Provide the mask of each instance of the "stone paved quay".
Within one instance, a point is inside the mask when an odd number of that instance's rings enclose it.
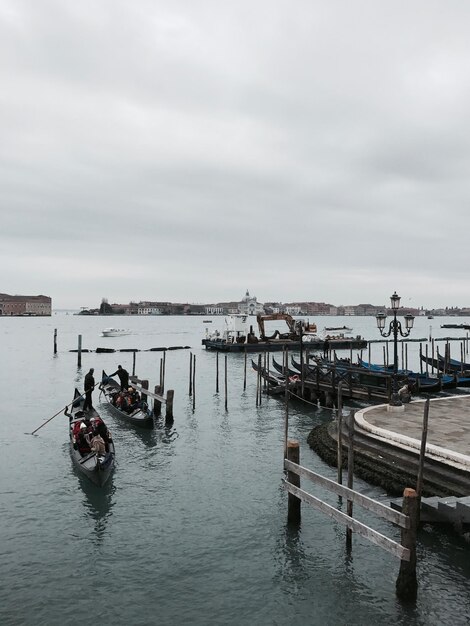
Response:
[[[470,395],[460,395],[443,398],[435,398],[430,400],[426,454],[461,470],[470,472]],[[404,410],[389,410],[387,405],[370,407],[356,413],[356,420],[357,426],[375,439],[386,441],[395,445],[400,448],[412,449],[419,452],[423,421],[424,409],[424,401],[420,400],[404,405]]]

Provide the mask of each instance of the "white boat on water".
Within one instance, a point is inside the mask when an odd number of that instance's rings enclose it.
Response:
[[[107,329],[103,329],[102,334],[105,337],[111,337],[127,335],[131,334],[131,331],[125,329],[109,328],[105,328]]]

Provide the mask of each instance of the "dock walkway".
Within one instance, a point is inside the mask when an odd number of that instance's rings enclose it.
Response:
[[[425,473],[427,464],[436,484],[442,480],[451,483],[454,475],[454,486],[462,494],[466,484],[470,477],[470,395],[430,399],[429,419],[427,439]],[[376,442],[393,446],[399,456],[403,452],[419,455],[424,408],[424,401],[415,401],[404,406],[404,410],[390,411],[387,405],[371,407],[356,413],[356,425],[362,435]],[[470,524],[470,495],[423,498],[421,502],[421,521],[459,524]],[[400,510],[401,500],[391,501],[391,507]]]

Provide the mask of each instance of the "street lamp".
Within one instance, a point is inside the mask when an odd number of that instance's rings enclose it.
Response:
[[[414,320],[414,316],[410,314],[404,315],[405,323],[405,329],[402,328],[401,322],[397,320],[397,313],[400,303],[400,298],[395,291],[391,298],[391,307],[393,314],[393,319],[390,323],[387,331],[385,330],[386,316],[383,312],[376,315],[378,329],[383,337],[388,337],[393,333],[394,351],[393,374],[392,394],[390,402],[390,406],[402,406],[398,391],[398,333],[403,337],[407,337],[413,327]]]

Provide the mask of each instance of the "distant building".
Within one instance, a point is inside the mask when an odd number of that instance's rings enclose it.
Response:
[[[42,295],[34,296],[11,295],[5,294],[0,294],[0,315],[9,316],[51,316],[52,308],[52,301],[50,297]]]
[[[205,314],[208,315],[223,315],[225,311],[223,305],[217,304],[210,304],[205,306]]]
[[[137,313],[140,315],[162,315],[163,311],[163,307],[160,303],[152,302],[139,302],[137,306]]]
[[[264,313],[264,308],[262,304],[257,302],[256,296],[250,296],[248,289],[245,295],[241,301],[238,306],[238,312],[242,314],[251,315],[255,315]]]

